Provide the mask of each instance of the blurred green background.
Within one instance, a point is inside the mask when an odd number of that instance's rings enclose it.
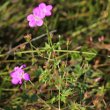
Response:
[[[109,0],[87,0],[89,1],[83,0],[54,0],[56,1],[48,0],[20,0],[22,1],[16,0],[1,0],[0,3],[0,48],[3,48],[1,49],[2,51],[4,46],[4,51],[10,50],[8,49],[11,48],[16,45],[20,43],[18,42],[23,42],[23,36],[27,34],[32,34],[32,37],[37,37],[37,36],[42,34],[46,32],[45,31],[44,27],[36,28],[38,27],[31,29],[28,25],[28,23],[26,19],[27,15],[31,13],[33,8],[39,4],[41,2],[45,2],[48,4],[52,4],[54,7],[52,16],[47,18],[49,30],[51,31],[55,29],[57,30],[57,34],[62,34],[65,36],[77,37],[80,40],[86,39],[89,36],[96,38],[103,35],[106,36],[106,40],[108,41],[107,36],[109,39],[109,28],[110,24],[109,20],[110,20],[109,16],[110,10],[109,11],[110,4]]]
[[[56,30],[58,30],[57,31],[54,36],[55,38],[59,35],[61,35],[64,39],[71,38],[73,42],[74,41],[72,46],[74,47],[83,46],[86,44],[86,40],[90,37],[92,37],[96,45],[98,41],[98,37],[103,36],[105,36],[105,43],[108,44],[110,43],[110,0],[0,0],[0,54],[2,54],[10,50],[16,46],[24,42],[25,42],[24,36],[28,34],[31,34],[33,39],[34,38],[45,33],[46,33],[45,28],[44,26],[41,27],[31,28],[28,26],[28,22],[26,19],[27,15],[28,15],[32,12],[33,8],[37,6],[39,3],[44,2],[48,4],[52,4],[54,8],[53,9],[52,16],[46,19],[48,24],[49,31]],[[2,76],[2,77],[0,81],[0,107],[4,108],[7,110],[12,110],[11,105],[16,108],[15,105],[17,105],[17,110],[21,110],[20,106],[19,105],[21,104],[25,104],[22,106],[26,106],[26,103],[22,103],[28,100],[28,97],[30,101],[29,103],[31,104],[31,101],[36,101],[36,96],[32,95],[31,93],[30,97],[29,97],[24,93],[20,98],[19,96],[20,92],[16,92],[16,88],[11,90],[8,92],[8,88],[3,91],[4,86],[5,88],[12,87],[10,83],[6,83],[7,79],[9,82],[9,77],[5,78],[4,78],[7,73]],[[4,70],[4,74],[7,70],[10,70],[10,67],[11,63],[6,63],[2,65],[1,63],[0,68],[1,74]],[[46,43],[41,41],[40,42],[36,41],[34,45],[42,46],[43,43]],[[109,45],[105,46],[107,47],[101,47],[101,49],[105,49],[109,50]],[[109,100],[105,103],[109,105],[110,99],[106,99]],[[16,94],[12,94],[12,90],[13,91],[17,93]],[[1,57],[0,61],[4,60],[6,58],[2,59]],[[99,47],[93,47],[96,48],[100,48],[100,44]],[[28,110],[28,107],[24,109]],[[82,108],[81,110],[86,110]],[[11,59],[11,57],[8,58]]]

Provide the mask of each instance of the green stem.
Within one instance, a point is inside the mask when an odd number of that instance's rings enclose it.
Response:
[[[59,86],[59,102],[58,100],[59,110],[60,110],[61,106],[60,108],[61,103],[60,105],[61,102],[60,101],[60,91],[61,93],[60,89],[61,83],[60,84],[61,77],[60,75]]]
[[[47,23],[44,24],[45,26],[48,37],[48,42],[50,45],[51,47],[52,45],[52,41],[50,33],[48,29]]]
[[[40,50],[36,51],[38,50],[31,50],[18,52],[15,52],[14,55],[24,53],[24,54],[29,53],[35,52],[33,53],[35,53],[39,51],[41,52],[45,52],[47,50],[42,49]],[[54,52],[67,53],[81,53],[79,52],[81,51],[71,50],[54,50]],[[81,52],[82,54],[91,55],[95,55],[93,56],[97,55],[97,53],[89,52]],[[6,56],[6,54],[1,54],[0,57]],[[109,58],[110,58],[110,55],[106,56]],[[102,55],[100,54],[99,54],[100,56]]]

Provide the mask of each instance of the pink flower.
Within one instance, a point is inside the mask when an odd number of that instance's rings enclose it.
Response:
[[[45,3],[41,3],[40,5],[39,3],[39,6],[33,9],[33,13],[27,16],[27,20],[29,21],[29,26],[31,27],[42,26],[43,24],[43,20],[46,16],[50,16],[51,15],[52,5],[47,5],[47,7]]]
[[[44,18],[41,13],[41,10],[39,8],[35,8],[33,11],[33,14],[31,14],[27,16],[27,20],[29,21],[29,26],[31,27],[42,26],[43,24],[43,18]]]
[[[28,81],[30,80],[30,77],[28,73],[24,73],[26,72],[22,69],[26,67],[26,65],[23,65],[19,67],[18,66],[14,68],[14,69],[10,74],[11,78],[12,78],[11,82],[13,83],[11,84],[17,85],[18,84],[22,84],[23,82],[23,80]]]
[[[45,3],[40,3],[39,5],[39,9],[42,10],[42,14],[44,14],[44,16],[51,16],[51,11],[53,7],[51,6],[53,5],[47,5],[47,7]]]

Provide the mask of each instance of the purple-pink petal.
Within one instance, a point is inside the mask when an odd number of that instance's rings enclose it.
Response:
[[[21,69],[26,68],[26,65],[24,64],[20,66]]]
[[[37,26],[42,26],[43,24],[43,20],[40,20],[36,22]]]
[[[14,76],[14,72],[13,70],[10,74],[11,78],[12,77]]]
[[[26,72],[23,76],[23,79],[27,81],[31,80],[30,79],[30,75],[27,73]]]
[[[30,27],[34,27],[37,26],[36,21],[30,21],[29,24]]]
[[[14,68],[14,72],[15,71],[20,68],[18,66]]]
[[[31,14],[27,16],[27,20],[30,21],[34,20],[34,18],[33,14]]]
[[[46,8],[46,4],[44,3],[40,3],[39,6],[41,9]]]
[[[45,15],[39,7],[37,7],[33,9],[33,15],[38,18],[41,19],[42,19],[46,16]]]
[[[47,11],[46,14],[46,16],[51,16],[51,12],[49,11]]]
[[[52,8],[52,5],[49,5],[45,8],[48,10],[52,10],[53,6]]]
[[[13,83],[11,84],[17,85],[19,82],[19,80],[14,78],[12,78],[11,82]]]

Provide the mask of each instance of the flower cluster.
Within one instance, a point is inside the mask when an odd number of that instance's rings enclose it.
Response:
[[[42,26],[43,24],[43,19],[47,16],[51,16],[52,5],[47,5],[44,3],[40,3],[39,6],[33,9],[33,13],[27,16],[27,20],[29,21],[29,26],[31,27]]]
[[[11,78],[12,78],[11,82],[13,83],[11,84],[17,85],[18,84],[22,84],[23,80],[28,81],[30,80],[30,77],[28,73],[24,73],[26,72],[22,69],[26,67],[26,65],[23,65],[19,67],[18,66],[14,68],[14,69],[10,74]]]

